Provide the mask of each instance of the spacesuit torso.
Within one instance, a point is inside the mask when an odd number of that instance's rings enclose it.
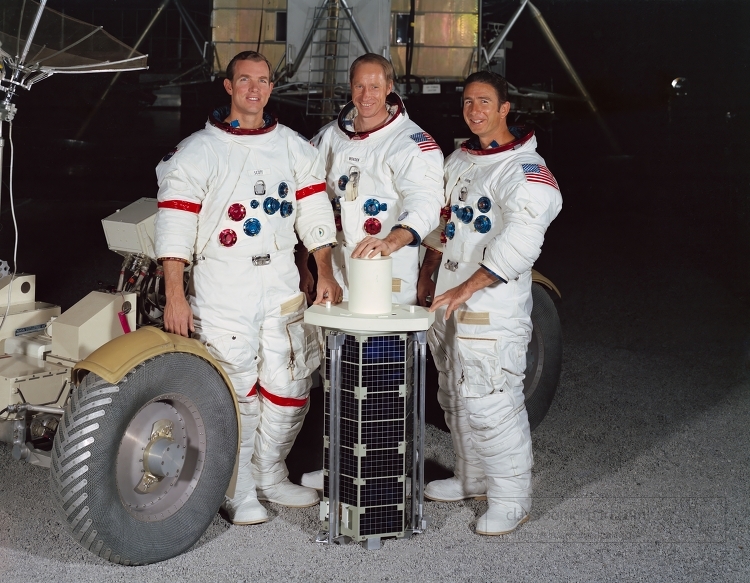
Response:
[[[540,253],[545,230],[560,210],[562,201],[557,183],[544,165],[544,159],[535,152],[536,140],[532,131],[528,131],[506,146],[482,150],[468,142],[448,157],[445,166],[445,184],[448,208],[443,211],[443,248],[436,247],[443,255],[436,286],[436,296],[466,281],[480,265],[508,283],[496,283],[474,293],[466,303],[470,311],[493,313],[497,322],[502,321],[507,335],[531,338],[531,268]],[[424,244],[434,247],[434,235]]]
[[[339,245],[334,251],[334,274],[348,297],[347,263],[355,246],[367,235],[383,238],[396,226],[408,228],[415,236],[414,244],[402,248],[393,254],[393,303],[415,304],[419,254],[418,249],[422,239],[438,225],[443,196],[442,171],[443,154],[432,138],[410,120],[399,97],[392,93],[387,100],[391,117],[384,125],[370,132],[355,132],[352,121],[357,111],[351,103],[340,113],[338,120],[325,126],[313,140],[321,152],[325,164],[327,192],[336,213]]]
[[[325,206],[321,187],[323,170],[316,152],[303,138],[266,114],[266,126],[258,130],[238,130],[221,121],[224,112],[217,112],[202,130],[185,139],[158,164],[156,172],[160,186],[155,246],[157,257],[174,257],[190,261],[204,257],[245,258],[293,249],[296,243],[295,226],[307,248],[313,250],[335,241],[330,225],[331,213]],[[304,218],[300,216],[300,206],[305,206]]]

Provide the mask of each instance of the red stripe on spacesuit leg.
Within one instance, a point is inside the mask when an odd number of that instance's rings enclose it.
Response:
[[[271,402],[279,406],[298,407],[304,406],[307,402],[309,397],[301,399],[294,398],[282,397],[270,393],[264,388],[259,386],[260,395],[265,399],[267,399]]]
[[[162,208],[180,210],[191,212],[196,214],[200,212],[201,208],[201,204],[186,201],[178,200],[169,200],[169,201],[158,202],[158,208]]]
[[[325,192],[326,188],[324,183],[319,183],[301,189],[296,191],[296,200],[300,200],[308,196],[321,192]]]
[[[252,388],[248,394],[245,396],[248,397],[255,396],[257,393],[257,386],[258,388],[257,382]]]

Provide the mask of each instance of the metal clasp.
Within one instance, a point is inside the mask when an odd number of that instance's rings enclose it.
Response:
[[[270,264],[271,260],[269,253],[264,255],[258,255],[252,257],[252,261],[253,265],[259,266],[266,265]]]
[[[355,166],[351,166],[349,170],[349,179],[346,185],[345,190],[345,201],[352,201],[357,199],[358,195],[358,185],[360,176],[360,172],[359,168]]]
[[[455,261],[449,260],[447,260],[444,266],[447,269],[453,272],[457,270],[459,264]]]

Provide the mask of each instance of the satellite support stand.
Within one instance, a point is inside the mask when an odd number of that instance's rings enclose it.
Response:
[[[366,549],[380,549],[382,537],[408,538],[425,530],[429,521],[424,515],[424,444],[425,422],[426,333],[435,316],[422,307],[394,305],[389,314],[367,315],[352,313],[346,301],[339,305],[313,306],[305,312],[305,322],[326,328],[326,357],[321,371],[328,404],[325,442],[327,467],[326,486],[319,516],[324,525],[315,540],[325,544],[343,544],[356,540]],[[405,486],[409,469],[411,474],[411,487]]]

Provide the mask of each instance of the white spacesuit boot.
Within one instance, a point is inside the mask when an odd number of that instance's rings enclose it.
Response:
[[[456,459],[453,477],[429,482],[425,487],[425,497],[431,500],[447,502],[469,499],[485,500],[487,489],[484,471],[481,461],[475,452],[471,440],[471,430],[466,412],[460,404],[457,399],[451,399],[452,405],[445,404],[448,399],[443,391],[439,391],[438,399],[444,411],[446,423],[450,430]]]
[[[234,498],[226,498],[222,507],[227,513],[232,523],[238,525],[244,525],[261,523],[267,521],[268,517],[266,510],[257,499],[256,486],[252,473],[251,461],[255,442],[256,431],[259,421],[259,401],[257,396],[250,398],[250,402],[239,402],[241,418],[241,436],[238,467],[238,474]]]
[[[466,399],[474,446],[483,466],[487,481],[488,511],[477,520],[476,533],[484,535],[501,535],[510,533],[529,519],[531,507],[531,469],[533,462],[529,425],[521,391],[520,402],[516,399],[509,403],[508,394],[500,392],[483,397]]]
[[[324,481],[325,477],[323,469],[311,472],[304,473],[300,481],[301,485],[306,487],[311,488],[322,491],[324,488]]]
[[[261,403],[261,421],[257,433],[252,467],[259,499],[276,503],[291,507],[308,507],[319,503],[319,496],[314,489],[294,484],[288,479],[288,471],[285,460],[301,428],[309,406],[309,400],[302,406],[277,405],[265,397]]]

